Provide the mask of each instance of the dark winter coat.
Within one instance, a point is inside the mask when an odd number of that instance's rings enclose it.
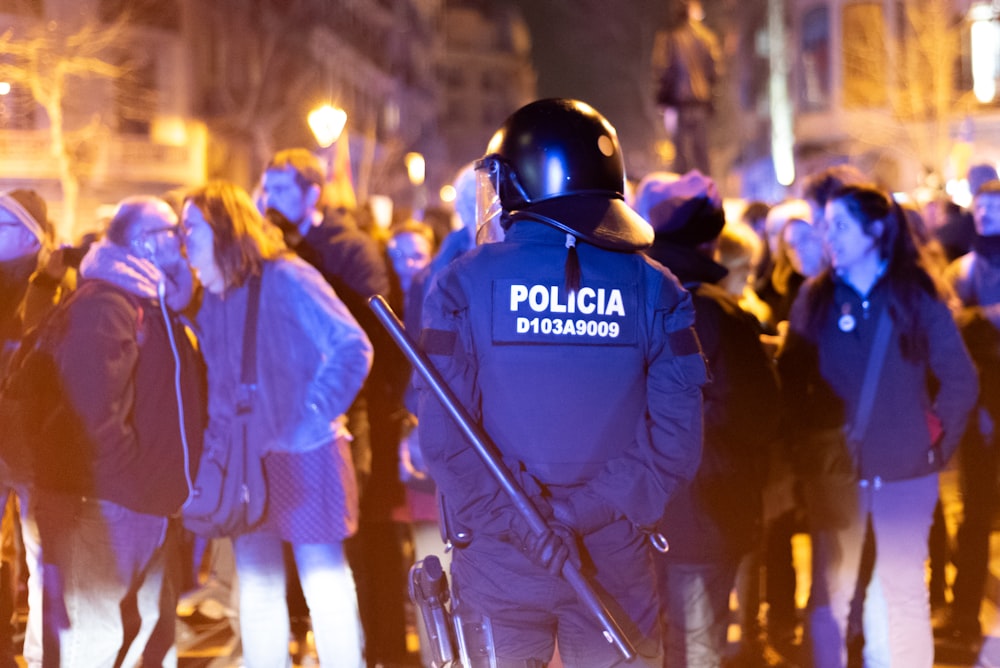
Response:
[[[978,392],[977,374],[947,305],[933,294],[920,293],[915,315],[927,341],[926,355],[904,357],[899,328],[895,326],[883,362],[867,429],[860,443],[853,446],[850,455],[855,474],[867,479],[878,477],[887,480],[907,479],[935,473],[943,467],[957,447]],[[801,471],[808,471],[816,454],[808,449],[814,435],[850,424],[856,414],[869,354],[880,313],[888,307],[889,293],[888,283],[881,278],[866,297],[837,277],[816,279],[835,281],[832,305],[815,335],[810,335],[806,322],[811,282],[800,291],[792,312],[789,331],[779,362],[784,400],[792,432],[793,456]],[[932,442],[929,413],[938,417],[944,432],[937,443]],[[932,398],[929,379],[934,378],[939,389]],[[850,314],[850,327],[845,326],[844,314]]]
[[[202,434],[206,421],[203,364],[186,329],[175,315],[166,320],[156,299],[98,279],[82,282],[77,294],[52,314],[52,322],[60,334],[52,359],[59,383],[50,421],[46,424],[37,463],[35,485],[48,490],[108,500],[141,513],[166,516],[178,511],[189,493],[185,465],[193,477],[201,450]],[[178,388],[183,400],[186,449],[181,435]],[[174,385],[179,363],[179,388]],[[168,326],[173,336],[173,345],[168,335]],[[179,355],[175,361],[172,344]]]
[[[778,436],[780,401],[777,379],[772,364],[760,343],[756,320],[740,308],[736,299],[715,284],[725,276],[726,269],[690,247],[655,242],[648,254],[668,267],[692,294],[696,317],[695,326],[709,369],[709,382],[704,388],[704,433],[702,461],[694,480],[675,495],[668,506],[661,528],[670,545],[667,557],[678,561],[707,562],[737,558],[751,549],[758,537],[761,523],[761,493],[765,479],[769,444]]]

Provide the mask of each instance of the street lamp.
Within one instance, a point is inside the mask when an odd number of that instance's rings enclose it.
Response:
[[[411,152],[404,155],[404,161],[409,179],[414,188],[413,218],[417,220],[423,220],[426,198],[424,186],[425,176],[425,160],[421,153]]]
[[[405,155],[404,160],[407,170],[409,179],[412,185],[419,187],[424,183],[425,175],[425,160],[421,153],[411,152]]]
[[[325,104],[313,110],[308,115],[308,123],[320,147],[327,148],[334,144],[340,136],[345,126],[348,114],[342,109],[334,107],[329,104]]]

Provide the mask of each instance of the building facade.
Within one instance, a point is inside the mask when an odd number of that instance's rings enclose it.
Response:
[[[114,202],[127,194],[160,194],[216,177],[232,179],[252,191],[267,160],[278,149],[301,145],[322,153],[306,121],[310,110],[327,103],[345,110],[348,119],[339,143],[350,155],[351,180],[361,202],[378,193],[406,206],[412,202],[414,186],[408,178],[404,156],[417,151],[425,157],[428,193],[450,180],[458,164],[441,130],[449,119],[440,117],[444,96],[438,59],[449,57],[445,42],[446,7],[443,0],[5,0],[0,6],[0,21],[13,27],[0,38],[0,188],[34,187],[50,202],[62,241],[70,241],[95,228]]]
[[[773,117],[773,107],[760,101],[773,94],[773,82],[758,78],[747,91],[748,81],[742,81],[744,100],[753,100],[758,129],[747,140],[742,168],[744,196],[795,192],[803,176],[833,163],[852,162],[887,188],[927,198],[945,189],[960,201],[968,196],[963,180],[969,165],[976,162],[1000,163],[1000,99],[995,88],[1000,77],[1000,3],[948,0],[761,0],[771,8],[777,4],[784,19],[782,39],[772,39],[766,16],[760,13],[752,35],[747,34],[741,58],[762,60],[776,49],[784,49],[788,103],[793,122],[795,183],[774,189],[772,124],[758,122]]]
[[[444,16],[442,35],[436,60],[441,93],[437,101],[437,112],[447,153],[447,162],[453,176],[465,164],[482,156],[492,135],[512,112],[534,99],[536,91],[536,75],[531,63],[531,43],[527,26],[517,10],[499,4],[458,0],[448,3]]]
[[[110,204],[126,195],[140,192],[163,193],[173,188],[201,181],[205,178],[206,128],[191,112],[190,63],[184,43],[181,0],[159,0],[134,6],[125,22],[123,0],[9,0],[2,3],[2,21],[11,27],[0,43],[0,188],[32,187],[50,202],[50,213],[61,241],[72,241],[85,232],[98,227]]]

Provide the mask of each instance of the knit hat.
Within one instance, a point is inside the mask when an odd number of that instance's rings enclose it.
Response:
[[[19,189],[0,193],[0,207],[14,215],[16,219],[30,231],[42,245],[46,244],[51,226],[47,217],[47,206],[45,202],[34,190],[26,189]]]
[[[702,174],[697,169],[680,176],[664,172],[654,172],[644,177],[637,189],[635,209],[653,226],[657,241],[693,247],[717,238],[725,224],[725,218],[718,191],[712,179]]]

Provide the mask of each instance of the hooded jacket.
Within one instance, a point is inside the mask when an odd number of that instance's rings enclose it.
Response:
[[[43,429],[34,484],[47,490],[111,501],[137,512],[165,516],[177,512],[189,494],[189,483],[200,454],[205,417],[204,368],[191,336],[178,316],[161,307],[157,294],[160,271],[148,261],[129,256],[126,250],[105,241],[94,245],[81,267],[81,282],[76,293],[59,305],[41,326],[52,328],[52,365],[58,381],[51,414]]]

